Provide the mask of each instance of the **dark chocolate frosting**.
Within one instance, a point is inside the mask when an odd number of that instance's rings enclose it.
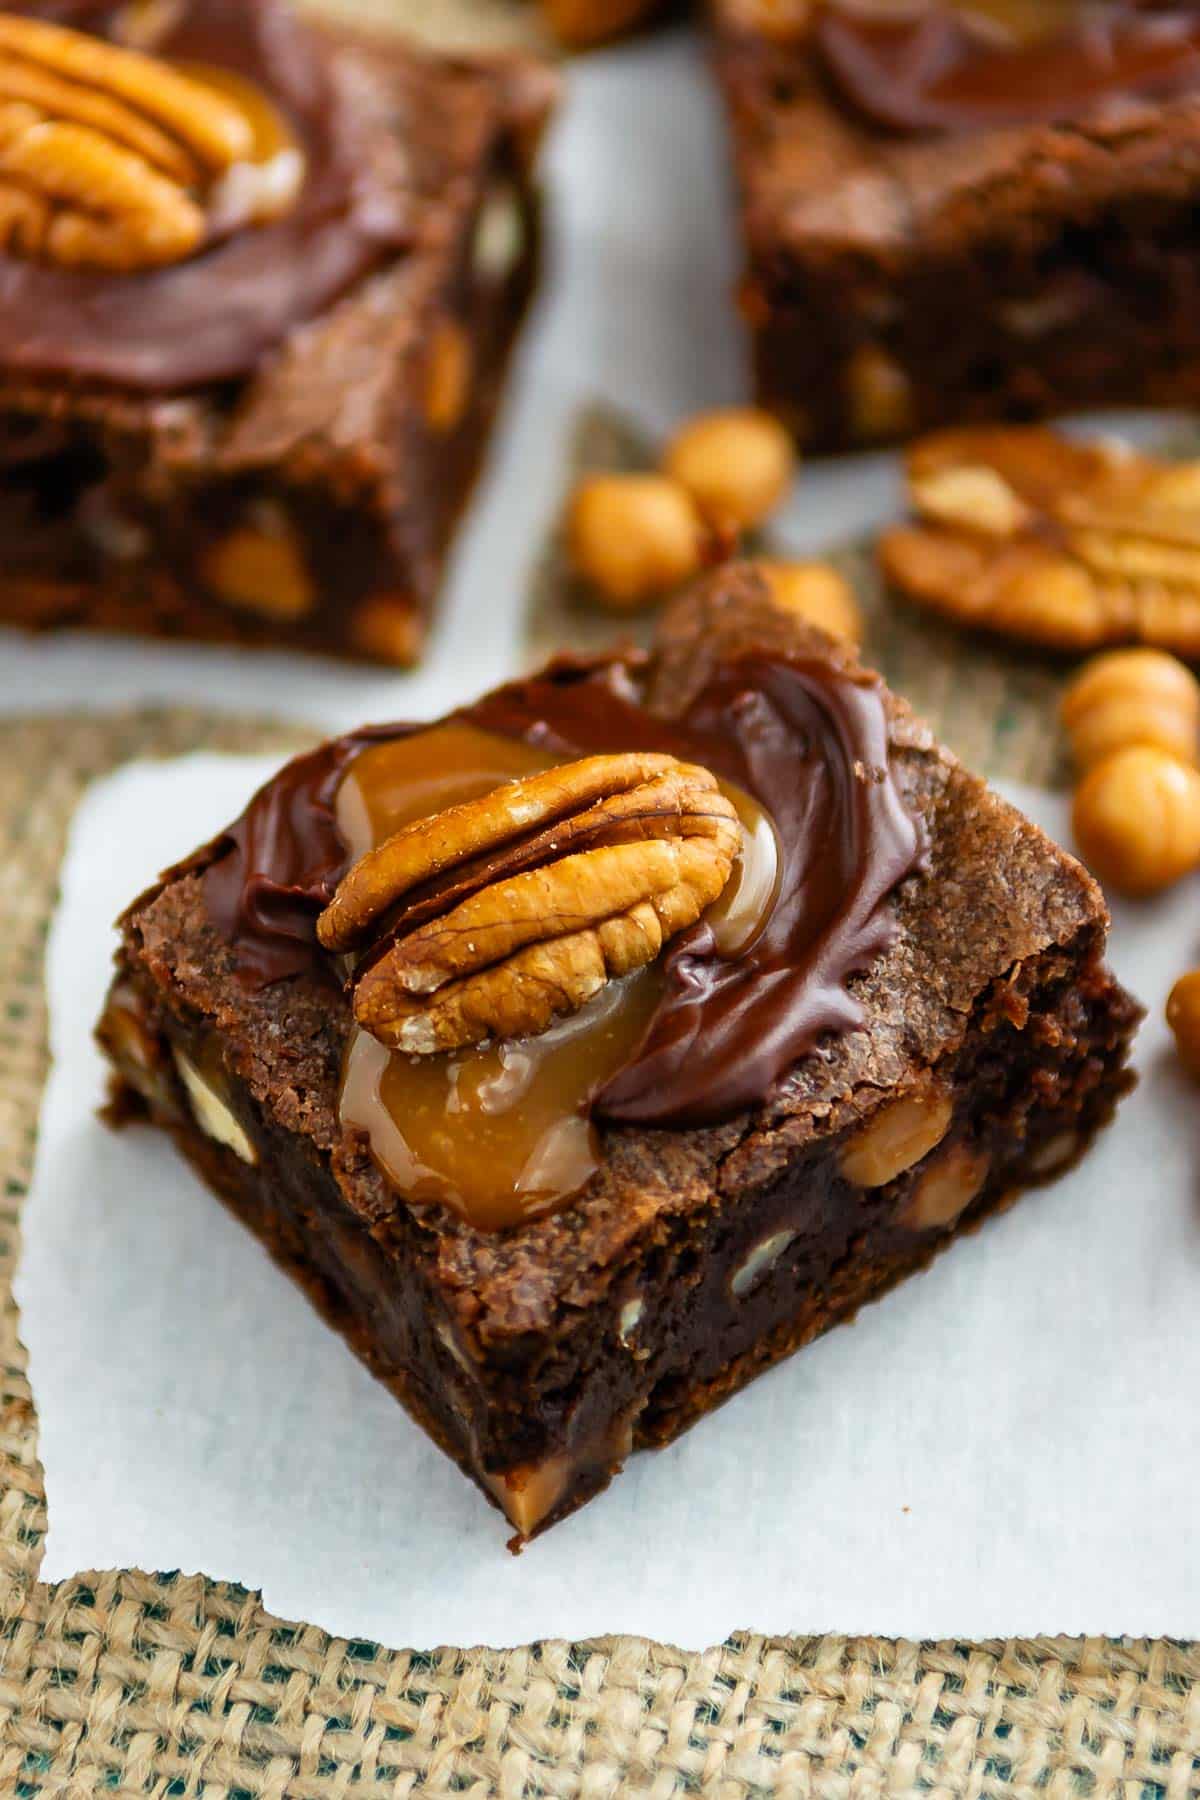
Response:
[[[1071,119],[1121,97],[1163,101],[1200,90],[1200,5],[1146,5],[1127,0],[1092,6],[1081,0],[1077,22],[1027,41],[1007,42],[982,22],[936,0],[901,17],[884,17],[832,2],[822,7],[815,24],[815,42],[824,65],[841,97],[876,128],[903,135],[939,134]]]
[[[179,264],[132,274],[55,267],[0,252],[0,366],[12,373],[111,383],[141,391],[168,392],[245,375],[297,325],[323,311],[352,281],[407,242],[410,225],[403,197],[375,176],[361,122],[328,45],[281,0],[184,0],[178,20],[155,45],[153,53],[169,60],[222,66],[256,83],[289,123],[306,158],[306,176],[295,206],[279,220],[243,228]],[[121,8],[91,0],[30,0],[7,9],[107,36]]]
[[[884,952],[896,928],[887,897],[922,862],[924,835],[905,805],[889,762],[887,713],[881,683],[815,651],[782,659],[755,652],[719,664],[682,714],[668,719],[642,706],[635,665],[616,659],[592,665],[563,665],[501,689],[455,717],[567,757],[632,748],[663,751],[703,765],[751,794],[774,820],[782,874],[772,911],[758,937],[733,958],[723,958],[704,921],[674,942],[663,957],[664,992],[637,1054],[595,1100],[594,1112],[616,1121],[668,1127],[711,1124],[768,1099],[788,1071],[825,1033],[855,1029],[862,1015],[846,983]],[[315,944],[315,921],[348,864],[333,810],[340,778],[363,745],[407,728],[383,727],[334,742],[294,762],[265,787],[221,841],[204,878],[209,911],[235,948],[241,975],[250,983],[268,982],[327,963]]]

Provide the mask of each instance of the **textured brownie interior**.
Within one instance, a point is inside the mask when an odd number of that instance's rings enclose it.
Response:
[[[729,113],[747,254],[743,305],[751,327],[759,391],[812,444],[835,449],[971,418],[1030,418],[1085,405],[1194,401],[1200,392],[1200,250],[1193,217],[1200,188],[1200,98],[1128,102],[1098,118],[909,140],[872,130],[840,105],[826,84],[800,29],[772,39],[753,31],[738,0],[718,0],[717,66]]]
[[[512,342],[535,281],[538,232],[531,157],[554,92],[549,72],[525,59],[454,60],[333,37],[328,42],[373,146],[373,176],[402,198],[413,219],[412,248],[354,285],[327,313],[296,331],[249,379],[160,396],[0,374],[0,516],[7,548],[0,584],[0,620],[36,627],[80,624],[112,630],[374,654],[353,629],[358,604],[380,596],[409,619],[394,635],[388,660],[412,660],[419,652],[448,537],[478,468]],[[229,603],[206,576],[205,556],[223,535],[245,525],[288,536],[308,572],[316,597],[307,611]],[[430,348],[442,319],[461,329],[470,345],[470,393],[452,429],[433,429],[425,415]],[[523,237],[511,266],[496,270],[476,261],[484,212],[498,196],[511,205]]]
[[[530,1530],[562,1515],[602,1486],[632,1443],[661,1443],[754,1374],[926,1260],[957,1231],[1076,1158],[1125,1089],[1124,1056],[1138,1013],[1103,966],[1105,907],[1090,877],[932,741],[900,701],[890,703],[893,754],[906,798],[929,826],[929,868],[898,891],[896,942],[855,985],[867,1028],[830,1039],[797,1067],[776,1101],[718,1127],[681,1131],[605,1127],[603,1167],[563,1211],[500,1235],[481,1233],[438,1207],[408,1207],[337,1121],[338,1074],[349,1022],[346,1002],[331,987],[301,976],[250,994],[236,979],[230,950],[208,919],[199,872],[171,877],[127,915],[114,998],[100,1032],[126,1083],[125,1102],[148,1108],[448,1451],[502,1501],[515,1524]],[[763,604],[756,576],[732,571],[674,608],[664,626],[650,690],[654,706],[681,709],[716,657],[748,646],[787,653],[800,629]],[[930,1081],[930,1071],[952,1099],[949,1129],[935,1151],[890,1182],[867,1188],[845,1177],[840,1159],[883,1108]],[[201,1072],[253,1145],[254,1164],[201,1130],[178,1074],[176,1048]],[[986,1172],[968,1207],[927,1211],[922,1175],[971,1156]]]

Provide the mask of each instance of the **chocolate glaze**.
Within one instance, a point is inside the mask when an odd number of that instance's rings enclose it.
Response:
[[[294,759],[257,792],[242,815],[220,837],[179,868],[208,864],[205,876],[206,903],[216,925],[237,949],[239,976],[249,988],[263,986],[302,972],[332,972],[317,947],[315,923],[347,865],[347,851],[336,824],[335,805],[340,779],[356,754],[370,743],[401,734],[405,726],[365,727]]]
[[[751,793],[772,817],[780,840],[781,878],[774,908],[760,935],[736,957],[723,960],[704,921],[673,944],[663,958],[664,992],[639,1051],[596,1099],[595,1111],[615,1121],[674,1127],[713,1123],[769,1098],[786,1073],[826,1032],[853,1030],[862,1016],[846,984],[887,948],[895,928],[887,897],[923,860],[924,834],[906,807],[889,765],[887,716],[880,683],[815,654],[781,660],[753,654],[720,665],[680,717],[665,718],[644,709],[636,683],[637,665],[615,659],[592,665],[557,665],[542,675],[504,687],[457,716],[490,731],[523,739],[564,757],[635,748],[665,751],[706,766]],[[259,985],[325,962],[315,943],[315,921],[348,863],[332,807],[341,775],[361,746],[406,728],[383,727],[336,741],[292,763],[260,791],[240,820],[201,859],[218,854],[205,874],[206,902],[218,926],[235,946],[243,979]]]
[[[814,25],[815,42],[826,69],[844,99],[878,129],[908,135],[957,132],[1068,119],[1115,99],[1167,100],[1200,90],[1200,7],[1185,4],[1141,5],[1132,0],[1100,5],[1081,4],[1076,24],[1021,43],[998,41],[993,29],[934,0],[906,17],[883,18],[833,4],[823,6]]]
[[[304,184],[293,210],[274,222],[245,228],[179,265],[133,274],[53,267],[0,252],[0,362],[9,372],[113,383],[139,390],[165,392],[244,375],[295,326],[323,311],[355,278],[409,241],[410,223],[402,196],[372,175],[366,139],[327,45],[280,0],[186,0],[179,20],[153,48],[165,59],[229,67],[264,90],[289,122],[307,158]],[[31,0],[8,9],[109,36],[120,8],[90,0]]]

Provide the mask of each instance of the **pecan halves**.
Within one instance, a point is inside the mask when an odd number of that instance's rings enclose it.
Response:
[[[243,206],[251,217],[280,171],[266,171],[264,158],[279,154],[277,144],[264,151],[262,113],[271,111],[265,99],[233,93],[223,81],[196,78],[158,59],[67,27],[19,15],[0,13],[0,248],[67,267],[85,265],[117,272],[146,269],[181,260],[203,246],[211,228],[210,205],[225,207],[232,177],[246,175],[239,185],[252,191]],[[279,210],[294,196],[283,186],[277,196]]]
[[[318,938],[326,950],[352,950],[368,940],[380,917],[413,889],[487,853],[511,847],[520,837],[565,821],[594,805],[644,786],[650,780],[681,767],[669,754],[630,753],[589,757],[504,784],[479,798],[453,807],[398,831],[360,859],[348,872],[317,924]]]
[[[1200,656],[1200,463],[1171,464],[1112,445],[1075,443],[1044,429],[983,428],[942,433],[916,444],[908,454],[908,488],[917,521],[885,532],[878,548],[884,574],[905,595],[948,619],[1051,648],[1081,652],[1120,642],[1146,642],[1188,657]]]
[[[506,785],[481,798],[407,827],[352,867],[317,926],[322,943],[335,950],[361,944],[382,919],[401,911],[394,938],[364,964],[354,982],[353,1003],[357,1022],[385,1045],[414,1054],[431,1054],[497,1038],[533,1036],[584,1005],[609,981],[654,961],[667,941],[691,925],[723,891],[742,843],[736,811],[708,771],[661,755],[592,757]],[[421,895],[427,883],[445,880],[431,909]],[[415,907],[406,915],[405,898],[416,893]]]

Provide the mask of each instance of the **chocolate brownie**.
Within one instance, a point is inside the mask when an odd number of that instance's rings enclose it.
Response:
[[[1194,223],[1200,186],[1200,6],[1119,0],[1098,6],[1067,0],[989,0],[970,6],[934,0],[886,10],[839,0],[715,0],[718,70],[728,107],[746,248],[742,304],[752,337],[758,392],[809,445],[831,450],[899,438],[931,426],[1124,403],[1193,404],[1200,395],[1200,244]]]
[[[43,0],[5,13],[0,95],[29,113],[28,131],[0,161],[0,502],[7,556],[0,577],[0,621],[39,628],[69,625],[312,650],[405,664],[419,656],[449,537],[481,457],[508,353],[533,284],[538,237],[532,157],[554,95],[554,77],[531,59],[456,59],[316,29],[279,0],[190,0],[161,9]],[[57,153],[98,159],[77,203],[63,198],[80,173],[47,163],[46,135]],[[102,177],[127,184],[129,213],[102,212]],[[210,149],[212,106],[233,147]],[[34,213],[17,210],[18,180],[31,186]]]
[[[756,571],[734,566],[671,605],[652,652],[559,661],[430,727],[376,727],[326,745],[284,768],[230,828],[131,905],[99,1037],[117,1068],[115,1115],[148,1114],[309,1293],[358,1353],[527,1537],[601,1490],[633,1447],[663,1444],[761,1371],[921,1266],[959,1233],[1076,1160],[1129,1086],[1125,1055],[1140,1012],[1106,969],[1103,897],[1083,868],[967,772],[850,652],[774,608]]]

